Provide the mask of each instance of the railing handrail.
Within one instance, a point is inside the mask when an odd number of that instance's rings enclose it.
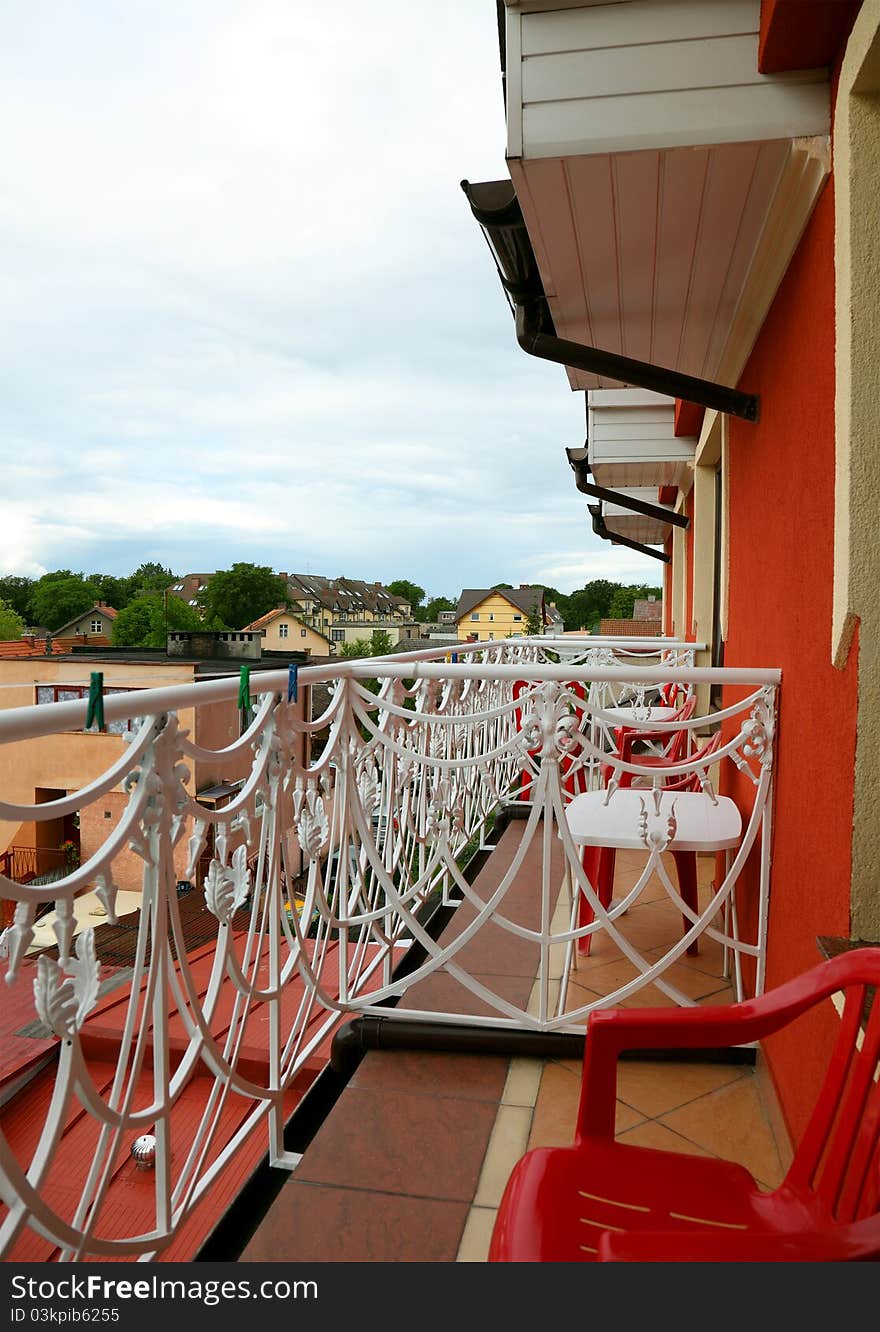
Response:
[[[639,666],[629,664],[611,667],[577,663],[501,662],[451,663],[445,659],[454,654],[492,651],[511,646],[546,645],[546,641],[538,637],[472,643],[377,657],[342,660],[299,668],[298,679],[303,686],[345,678],[480,679],[522,679],[526,665],[528,678],[536,682],[558,681],[635,682],[646,686],[671,682],[687,684],[772,685],[781,682],[780,669],[754,668]],[[104,715],[107,722],[150,716],[236,699],[240,676],[232,674],[202,681],[108,695],[104,700]],[[30,705],[0,712],[0,745],[82,728],[87,720],[88,700],[81,699],[62,702]],[[250,678],[251,695],[279,693],[287,689],[288,671],[284,668],[259,672]]]

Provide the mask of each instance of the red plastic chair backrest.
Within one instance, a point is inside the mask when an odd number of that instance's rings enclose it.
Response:
[[[701,787],[701,774],[706,768],[702,768],[673,777],[666,784],[666,789],[689,791],[699,791]],[[686,759],[688,763],[701,762],[712,757],[722,744],[722,734],[719,729],[705,744]],[[679,758],[676,762],[681,762],[686,760]]]
[[[880,1211],[880,1083],[875,1081],[880,1057],[880,991],[875,990],[870,1014],[859,1044],[868,987],[856,977],[845,989],[844,1011],[822,1088],[786,1178],[786,1185],[815,1194],[831,1218],[840,1223],[856,1222]]]

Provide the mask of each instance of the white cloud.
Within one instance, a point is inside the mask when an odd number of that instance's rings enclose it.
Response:
[[[71,6],[63,0],[8,0],[0,13],[0,142],[5,170],[0,212],[0,278],[5,290],[0,331],[0,430],[6,458],[1,567],[21,574],[62,566],[121,573],[156,557],[178,569],[222,567],[235,559],[372,578],[408,577],[454,597],[462,585],[541,579],[564,589],[592,576],[643,578],[646,564],[595,539],[561,450],[583,437],[583,398],[570,393],[563,371],[522,355],[489,255],[457,182],[504,175],[504,131],[494,6],[472,0],[447,0],[442,9],[406,0],[315,6],[289,0],[132,0]]]

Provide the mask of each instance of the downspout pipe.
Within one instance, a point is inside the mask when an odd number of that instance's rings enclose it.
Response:
[[[591,467],[585,462],[576,462],[571,458],[572,450],[567,450],[570,464],[575,474],[576,487],[583,494],[632,511],[656,520],[686,529],[690,527],[690,520],[686,515],[678,513],[666,506],[656,505],[625,493],[597,485],[586,479]]]
[[[667,564],[671,562],[671,556],[664,551],[659,551],[649,546],[634,541],[617,533],[610,532],[605,523],[600,505],[587,505],[592,517],[592,528],[594,533],[601,538],[609,541],[613,544],[623,545],[640,553],[659,560]]]
[[[521,348],[530,355],[568,367],[695,403],[754,423],[759,419],[759,400],[757,396],[672,370],[570,341],[541,331],[539,313],[535,301],[516,303],[515,315],[517,340]]]
[[[351,1076],[368,1050],[460,1053],[508,1058],[583,1059],[585,1039],[584,1033],[521,1030],[508,1027],[470,1026],[464,1024],[429,1020],[410,1020],[395,1016],[364,1015],[353,1019],[338,1030],[331,1044],[330,1066],[336,1075],[346,1078]],[[627,1050],[620,1056],[627,1060],[654,1059],[693,1062],[755,1064],[756,1052],[753,1046],[695,1049]]]

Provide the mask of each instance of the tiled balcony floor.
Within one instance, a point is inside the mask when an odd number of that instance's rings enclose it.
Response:
[[[512,1167],[528,1147],[571,1143],[580,1085],[580,1062],[475,1055],[370,1051],[365,1058],[243,1252],[239,1261],[485,1261],[497,1206]],[[632,1061],[619,1065],[617,1135],[637,1144],[741,1161],[764,1187],[776,1186],[787,1162],[787,1147],[768,1079],[758,1066]],[[493,947],[479,936],[465,949],[469,965],[500,991],[524,1003],[534,982],[516,948]],[[733,992],[723,976],[721,946],[703,939],[698,957],[682,959],[669,974],[674,984],[699,1003],[729,1003]],[[658,887],[625,916],[624,932],[646,952],[661,951],[680,935],[681,920]],[[610,940],[599,937],[590,958],[578,960],[570,982],[588,997],[610,993],[633,973]],[[514,854],[522,825],[514,823],[506,830],[474,886],[481,892],[491,891]],[[435,975],[414,988],[413,1006],[439,1010],[465,998],[449,977]],[[637,852],[618,855],[616,888],[633,882],[641,861]],[[527,857],[514,888],[522,904],[534,897],[534,867]],[[671,1000],[653,988],[625,1001],[629,1004],[669,1004]],[[700,865],[700,884],[707,887],[715,866],[708,856]],[[460,932],[465,921],[460,908],[450,929]]]

